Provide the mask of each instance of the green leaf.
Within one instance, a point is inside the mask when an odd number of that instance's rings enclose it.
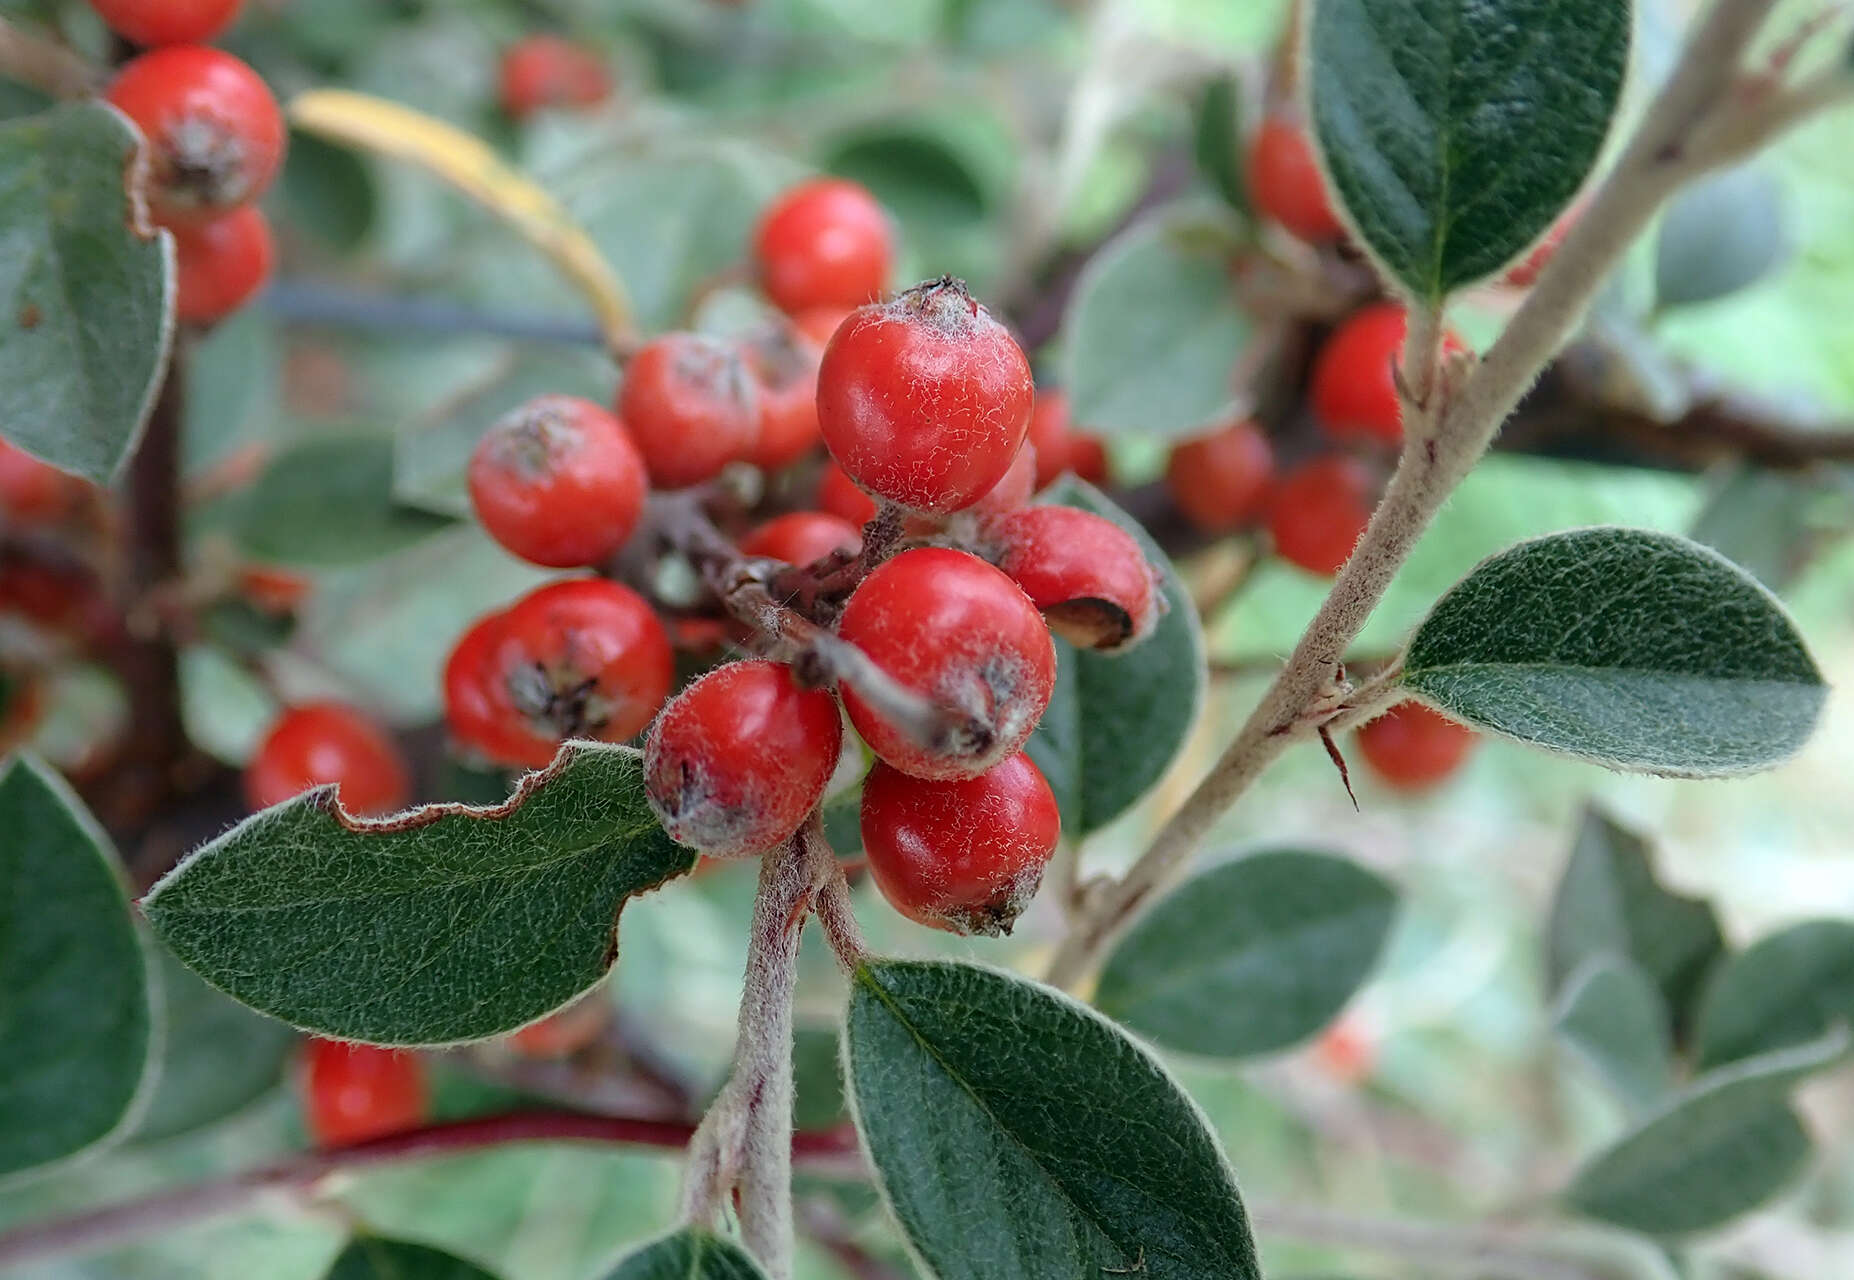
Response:
[[[172,340],[172,240],[149,228],[137,229],[124,182],[139,140],[124,116],[95,102],[63,106],[40,115],[0,124],[0,347],[0,435],[60,468],[102,483],[110,482],[128,457],[153,403]]]
[[[447,1252],[418,1243],[367,1236],[354,1238],[336,1259],[324,1280],[496,1280],[495,1274]]]
[[[289,207],[291,225],[312,232],[338,251],[352,252],[364,242],[376,219],[380,198],[376,182],[366,161],[352,150],[330,143],[311,133],[291,131],[280,187],[282,197]]]
[[[1232,74],[1223,74],[1209,81],[1198,104],[1194,132],[1194,155],[1199,172],[1211,186],[1234,210],[1245,211],[1250,207],[1242,170],[1242,107],[1237,78]]]
[[[1670,1019],[1666,1003],[1652,980],[1640,968],[1624,958],[1613,954],[1594,958],[1568,981],[1556,1014],[1556,1031],[1634,1113],[1646,1110],[1667,1096],[1674,1084]]]
[[[1752,1058],[1707,1075],[1582,1168],[1565,1192],[1566,1202],[1577,1211],[1618,1226],[1656,1236],[1681,1236],[1715,1227],[1774,1198],[1800,1175],[1812,1155],[1811,1142],[1784,1097],[1803,1078],[1842,1057],[1849,1043],[1845,1030],[1821,1042]]]
[[[436,514],[397,505],[393,497],[393,442],[385,436],[353,435],[310,440],[278,455],[244,499],[237,536],[251,554],[277,563],[328,566],[366,561],[412,545],[451,523]]]
[[[1742,167],[1706,177],[1684,190],[1664,212],[1656,242],[1655,269],[1655,304],[1663,309],[1717,300],[1749,287],[1777,267],[1789,253],[1781,186],[1773,176],[1755,167]]]
[[[686,1227],[625,1255],[604,1280],[764,1280],[764,1274],[750,1256],[739,1246],[699,1228]]]
[[[1709,969],[1725,952],[1725,941],[1711,904],[1668,891],[1656,878],[1647,841],[1592,809],[1586,811],[1552,906],[1548,928],[1548,972],[1554,989],[1562,989],[1575,973],[1597,958],[1620,957],[1642,971],[1657,987],[1677,1026],[1685,1026]]]
[[[1109,1023],[1052,990],[1000,972],[953,962],[875,960],[857,969],[845,1030],[847,1069],[861,1132],[891,1207],[915,1250],[938,1280],[1071,1280],[1116,1271],[1168,1280],[1259,1280],[1259,1265],[1237,1185],[1201,1113],[1151,1056]]]
[[[1763,939],[1725,962],[1709,985],[1700,1006],[1696,1037],[1699,1065],[1708,1068],[1817,1039],[1839,1023],[1854,1023],[1854,923],[1837,920],[1818,920],[1799,924]]]
[[[1437,603],[1409,645],[1403,682],[1440,708],[1480,728],[1623,770],[1689,778],[1740,774],[1774,766],[1796,752],[1812,733],[1826,695],[1824,682],[1780,602],[1750,576],[1709,549],[1672,535],[1610,527],[1571,531],[1520,544],[1485,560]]]
[[[1079,650],[1057,638],[1058,676],[1051,702],[1025,750],[1045,775],[1058,801],[1065,830],[1073,839],[1103,827],[1139,801],[1164,775],[1190,734],[1204,698],[1207,671],[1202,634],[1194,604],[1167,557],[1142,527],[1095,488],[1068,475],[1045,491],[1044,500],[1095,512],[1130,532],[1161,575],[1168,610],[1146,642],[1119,656]]]
[[[142,901],[157,935],[197,974],[251,1007],[319,1034],[375,1044],[426,1045],[478,1039],[508,1032],[565,1005],[599,981],[616,960],[618,914],[630,898],[690,869],[694,855],[668,841],[643,800],[640,757],[630,748],[574,743],[547,771],[527,777],[513,799],[493,810],[441,804],[380,821],[357,821],[340,814],[325,787],[258,814],[189,856]]]
[[[1138,223],[1098,254],[1081,274],[1064,320],[1061,381],[1068,389],[1075,420],[1092,431],[1184,438],[1228,419],[1236,409],[1230,371],[1250,332],[1250,321],[1236,299],[1230,277],[1230,260],[1235,240],[1227,209],[1205,203],[1174,208]]]
[[[155,950],[162,995],[163,1034],[152,1096],[132,1135],[135,1142],[151,1142],[203,1128],[238,1113],[281,1083],[286,1065],[298,1039],[290,1029],[272,1019],[259,1016],[207,985],[167,952]]]
[[[1244,1057],[1281,1050],[1310,1037],[1332,1020],[1377,965],[1396,913],[1396,894],[1390,883],[1350,861],[1322,853],[1283,850],[1256,853],[1194,876],[1141,917],[1108,958],[1094,1000],[1101,1011],[1168,1048],[1218,1057]]]
[[[125,881],[102,832],[61,778],[36,760],[22,756],[0,771],[0,1050],[0,1176],[57,1161],[122,1133],[147,1085],[149,1061],[155,1039],[149,973],[132,921]]]
[[[1543,234],[1581,185],[1603,146],[1627,70],[1631,22],[1628,0],[1322,0],[1313,9],[1309,37],[1312,117],[1327,173],[1363,242],[1390,275],[1420,299],[1432,301],[1504,267]]]

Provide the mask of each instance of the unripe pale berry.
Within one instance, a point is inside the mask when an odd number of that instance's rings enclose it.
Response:
[[[818,413],[826,445],[847,474],[866,492],[920,512],[944,514],[973,504],[1005,476],[1025,437],[1034,395],[1028,361],[1011,335],[953,279],[945,278],[912,288],[890,303],[862,308],[847,319],[826,348],[819,376]]]
[[[311,1138],[318,1147],[342,1147],[418,1127],[426,1118],[429,1102],[423,1062],[415,1053],[317,1038],[305,1046],[302,1085],[305,1097],[304,1122]]]
[[[864,850],[873,877],[885,898],[903,914],[921,924],[959,934],[1006,935],[1036,891],[1060,836],[1060,817],[1054,797],[1037,767],[1022,753],[1012,755],[977,777],[945,781],[920,780],[878,762],[864,781],[860,820]]]
[[[1183,515],[1200,531],[1211,534],[1228,533],[1251,523],[1265,508],[1274,474],[1273,450],[1267,437],[1254,422],[1239,421],[1209,435],[1179,445],[1172,451],[1166,473],[1167,487]]]
[[[988,522],[984,535],[1000,567],[1043,613],[1051,629],[1076,646],[1108,653],[1123,652],[1149,637],[1165,607],[1155,575],[1136,539],[1116,524],[1094,513],[1059,505],[1026,507]]]
[[[806,566],[837,553],[846,559],[860,551],[862,538],[859,527],[827,512],[801,512],[779,516],[759,526],[742,539],[739,550],[747,556],[777,560],[796,566]]]
[[[1358,745],[1373,773],[1390,786],[1404,790],[1419,790],[1436,785],[1457,771],[1476,741],[1476,734],[1467,727],[1416,701],[1405,701],[1360,727],[1357,734]]]
[[[742,661],[710,671],[671,700],[652,726],[645,745],[645,790],[652,808],[672,838],[711,857],[743,857],[759,854],[791,838],[822,797],[837,763],[843,735],[836,700],[826,691],[801,688],[787,665],[769,661]]]
[[[1266,117],[1250,142],[1248,157],[1248,186],[1252,201],[1259,210],[1301,239],[1315,244],[1340,239],[1344,229],[1332,207],[1310,143],[1304,131],[1293,121],[1278,115]]]
[[[1369,522],[1375,505],[1375,484],[1371,472],[1358,461],[1340,454],[1314,458],[1288,473],[1273,492],[1267,521],[1276,553],[1289,562],[1316,575],[1333,576],[1345,564]]]
[[[821,307],[855,307],[881,297],[886,288],[892,253],[889,220],[870,192],[852,181],[822,177],[798,184],[780,197],[762,216],[753,240],[761,285],[774,304],[790,313]]]
[[[600,406],[576,397],[548,394],[531,401],[496,422],[481,438],[469,463],[468,482],[475,513],[491,536],[515,555],[541,565],[566,568],[598,564],[623,546],[640,518],[647,493],[644,460],[618,420]]]
[[[750,459],[759,445],[760,409],[756,382],[741,353],[731,345],[691,333],[671,333],[647,343],[628,361],[618,399],[618,413],[639,449],[653,484],[668,489],[684,488],[710,480],[730,463]]]
[[[185,323],[212,324],[237,310],[269,281],[274,261],[274,243],[268,221],[256,206],[244,206],[204,224],[174,226],[176,257],[176,317]]]
[[[505,111],[520,120],[542,109],[559,107],[588,108],[603,102],[611,93],[611,79],[602,60],[594,53],[560,37],[542,34],[524,38],[504,52],[500,68],[500,95]]]
[[[245,768],[243,780],[246,803],[253,811],[280,804],[313,787],[336,784],[338,801],[347,812],[361,816],[377,816],[406,808],[411,788],[409,769],[401,752],[386,730],[360,709],[334,702],[317,702],[286,709],[270,729]]]
[[[879,757],[915,777],[940,778],[974,777],[1021,748],[1048,704],[1055,680],[1055,651],[1040,613],[1015,583],[997,569],[966,552],[943,548],[918,548],[904,552],[878,567],[860,584],[845,607],[838,631],[899,684],[968,719],[970,731],[947,743],[921,744],[884,720],[878,711],[852,688],[843,688],[844,704],[856,729]]]

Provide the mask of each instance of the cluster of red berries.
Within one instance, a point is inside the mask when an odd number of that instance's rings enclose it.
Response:
[[[559,36],[542,34],[525,37],[508,48],[502,56],[499,79],[501,103],[508,114],[520,121],[543,110],[559,108],[585,109],[597,106],[611,96],[612,81],[603,61],[595,54]]]
[[[117,34],[147,50],[124,64],[106,91],[106,99],[137,124],[148,144],[149,171],[146,195],[151,216],[174,235],[178,270],[177,315],[184,322],[207,324],[219,320],[250,300],[270,276],[275,252],[269,224],[254,202],[274,180],[283,157],[287,133],[278,106],[264,82],[241,59],[203,44],[235,19],[241,0],[91,0],[94,8]]]

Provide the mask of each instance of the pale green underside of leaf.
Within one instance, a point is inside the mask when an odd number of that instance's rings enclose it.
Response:
[[[242,546],[257,556],[277,563],[330,566],[364,563],[412,545],[451,524],[447,518],[426,510],[398,505],[394,497],[394,443],[387,436],[359,434],[314,439],[297,445],[276,458],[242,500],[237,533]]]
[[[939,1280],[1068,1280],[1128,1267],[1155,1280],[1258,1280],[1259,1265],[1235,1181],[1200,1113],[1152,1057],[1106,1021],[1051,990],[1009,975],[960,963],[877,960],[857,970],[845,1032],[848,1069],[860,1129],[895,1214],[913,1247]]]
[[[1169,559],[1139,524],[1088,483],[1068,475],[1051,486],[1042,499],[1094,512],[1115,522],[1138,540],[1149,562],[1160,570],[1168,610],[1145,642],[1120,656],[1083,652],[1057,638],[1058,678],[1050,704],[1025,750],[1047,778],[1059,804],[1065,832],[1073,839],[1099,829],[1132,807],[1159,781],[1184,745],[1202,705],[1207,677],[1203,638],[1195,607]]]
[[[1541,537],[1487,559],[1438,602],[1409,645],[1403,682],[1445,711],[1487,730],[1617,768],[1675,776],[1717,776],[1749,772],[1778,763],[1798,750],[1814,728],[1827,690],[1781,604],[1753,578],[1712,551],[1672,535],[1616,528],[1595,528]]]
[[[617,917],[626,900],[690,869],[694,857],[664,836],[643,800],[639,756],[630,748],[574,743],[547,773],[530,777],[510,804],[490,811],[443,805],[382,821],[358,823],[336,816],[328,789],[315,791],[255,816],[189,857],[144,899],[144,911],[162,941],[207,981],[256,1009],[317,1033],[357,1041],[410,1045],[468,1041],[509,1031],[558,1008],[597,983],[617,957]]]
[[[1309,33],[1311,107],[1315,131],[1332,184],[1365,245],[1396,280],[1420,299],[1434,300],[1501,269],[1544,233],[1585,179],[1603,146],[1627,69],[1631,21],[1628,0],[1322,0],[1314,6]]]
[[[1396,912],[1395,891],[1384,879],[1346,860],[1317,852],[1271,851],[1252,854],[1192,877],[1143,916],[1109,956],[1094,997],[1102,1012],[1170,1049],[1221,1057],[1239,1057],[1281,1050],[1314,1035],[1336,1015],[1377,964]]]
[[[447,1252],[419,1243],[363,1236],[353,1240],[336,1259],[324,1280],[497,1280],[494,1273]]]
[[[1844,1029],[1819,1042],[1747,1060],[1703,1077],[1584,1167],[1565,1191],[1566,1202],[1577,1211],[1625,1228],[1659,1236],[1682,1236],[1716,1227],[1774,1198],[1798,1178],[1811,1158],[1811,1143],[1785,1098],[1803,1078],[1843,1058],[1849,1042]]]
[[[1556,1014],[1556,1032],[1634,1113],[1645,1111],[1667,1096],[1674,1084],[1670,1020],[1666,1004],[1652,980],[1638,967],[1621,956],[1610,955],[1594,959],[1570,980]]]
[[[65,106],[0,125],[0,435],[55,465],[103,484],[112,479],[128,456],[151,407],[171,341],[172,241],[167,235],[133,230],[126,180],[138,140],[127,120],[107,106],[92,102]]]
[[[1699,1062],[1703,1069],[1815,1040],[1838,1024],[1854,1025],[1854,923],[1841,920],[1820,920],[1801,923],[1765,938],[1727,960],[1708,987],[1700,1008],[1696,1037]]]
[[[747,1253],[737,1245],[701,1229],[692,1227],[680,1230],[644,1246],[622,1258],[604,1280],[764,1280],[764,1273]]]
[[[122,1133],[143,1094],[155,1035],[149,972],[132,921],[126,885],[103,835],[61,778],[37,761],[20,756],[0,771],[0,1149],[0,1177],[64,1159]]]

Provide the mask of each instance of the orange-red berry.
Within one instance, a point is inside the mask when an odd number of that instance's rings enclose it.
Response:
[[[563,395],[545,395],[531,401],[499,420],[480,439],[468,467],[468,485],[476,515],[490,535],[515,555],[541,565],[564,568],[599,564],[624,545],[641,516],[646,495],[645,465],[639,451],[614,415],[588,400]]]
[[[598,105],[610,96],[612,83],[604,63],[596,54],[560,37],[542,34],[527,37],[511,46],[503,53],[500,70],[500,91],[503,108],[519,120],[545,108],[586,108]]]
[[[1405,790],[1418,790],[1437,785],[1459,769],[1477,739],[1472,730],[1416,701],[1405,701],[1360,727],[1356,734],[1359,747],[1373,773],[1390,786]]]
[[[320,1147],[343,1147],[418,1127],[425,1120],[429,1103],[423,1061],[414,1054],[403,1051],[317,1038],[309,1041],[304,1052],[305,1123],[313,1142]]]
[[[861,532],[858,526],[828,512],[802,511],[775,517],[752,530],[740,543],[742,553],[749,556],[777,560],[797,566],[806,566],[836,553],[853,557],[861,548]]]
[[[627,364],[618,399],[618,412],[643,457],[652,483],[667,489],[685,488],[711,479],[730,463],[750,459],[758,447],[760,424],[758,384],[741,353],[731,345],[691,333],[671,333],[645,344]]]
[[[361,710],[338,702],[315,702],[289,708],[273,724],[245,769],[243,781],[246,802],[253,811],[280,804],[313,787],[332,784],[337,787],[337,800],[347,812],[362,816],[376,816],[401,810],[409,804],[411,788],[409,769],[403,754],[385,729]]]
[[[1166,475],[1167,488],[1186,519],[1203,533],[1220,534],[1236,530],[1258,519],[1266,505],[1274,472],[1274,454],[1268,438],[1254,422],[1238,421],[1214,433],[1176,446],[1169,457]]]
[[[1310,460],[1287,474],[1274,491],[1267,519],[1276,553],[1289,562],[1316,575],[1333,576],[1344,566],[1369,522],[1375,503],[1375,485],[1371,472],[1358,461],[1341,455],[1330,455]]]
[[[91,6],[110,29],[131,43],[144,47],[205,43],[231,24],[238,14],[242,0],[90,0]]]
[[[268,220],[256,206],[245,206],[203,224],[174,226],[177,274],[176,315],[182,322],[212,324],[239,309],[270,280],[276,251]]]
[[[1262,123],[1251,140],[1248,153],[1248,187],[1254,207],[1304,241],[1317,244],[1340,238],[1345,231],[1332,206],[1309,139],[1297,123],[1281,115],[1270,115]]]
[[[821,307],[856,307],[882,297],[887,284],[892,252],[890,222],[876,199],[862,186],[843,179],[819,178],[798,184],[782,195],[762,216],[752,243],[762,286],[775,305],[790,313]]]
[[[1156,578],[1138,542],[1122,528],[1097,514],[1065,506],[1028,506],[987,523],[985,537],[995,550],[998,565],[1042,611],[1052,630],[1079,646],[1113,654],[1131,648],[1150,635],[1165,607]]]

